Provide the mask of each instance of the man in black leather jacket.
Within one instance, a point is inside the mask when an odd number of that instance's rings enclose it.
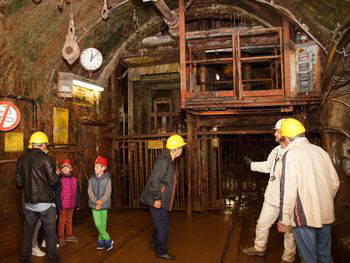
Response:
[[[176,177],[175,169],[173,163],[174,159],[180,156],[182,153],[183,146],[186,144],[181,136],[177,135],[172,135],[167,139],[166,147],[168,150],[159,155],[154,165],[151,176],[148,179],[145,187],[140,199],[143,203],[149,206],[152,217],[153,225],[153,232],[152,239],[149,246],[157,252],[155,257],[172,260],[177,258],[173,255],[169,254],[167,250],[168,232],[169,228],[168,211],[171,211],[175,195]]]
[[[47,147],[48,139],[45,133],[39,132],[35,132],[31,137],[29,141],[29,150],[18,160],[16,168],[16,183],[18,187],[24,190],[25,199],[24,215],[25,217],[23,226],[22,247],[21,256],[18,262],[30,262],[30,258],[32,251],[32,239],[33,233],[39,219],[43,222],[44,226],[46,243],[48,252],[48,262],[61,262],[56,250],[56,239],[55,235],[56,229],[56,221],[57,215],[55,205],[54,187],[58,180],[52,159],[47,154]]]

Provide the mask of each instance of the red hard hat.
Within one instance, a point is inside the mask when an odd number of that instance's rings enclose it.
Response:
[[[64,159],[63,161],[62,159],[61,166],[68,166],[72,168],[72,162],[68,159]]]
[[[108,166],[108,162],[106,158],[104,157],[98,156],[95,161],[95,164],[99,164],[107,167]]]

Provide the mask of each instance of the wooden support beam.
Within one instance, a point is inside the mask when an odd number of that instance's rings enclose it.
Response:
[[[118,133],[119,122],[118,103],[118,95],[117,97],[118,89],[118,77],[117,79],[118,70],[114,70],[111,75],[111,109],[112,113],[111,115],[115,122],[113,125],[113,136],[111,156],[112,160],[112,173],[113,171],[112,182],[113,188],[117,190],[113,192],[113,201],[117,204],[115,205],[120,205],[120,199],[118,199],[118,194],[120,185],[118,171],[117,172],[116,150],[116,137]],[[119,71],[120,74],[120,67],[118,67]]]
[[[192,170],[194,158],[193,140],[194,130],[194,120],[192,115],[188,113],[187,116],[187,147],[188,151],[187,168],[187,216],[190,217],[192,216]]]
[[[133,98],[134,100],[133,91],[133,85],[132,76],[130,76],[130,72],[129,70],[128,79],[128,134],[132,134],[134,131],[134,115]]]

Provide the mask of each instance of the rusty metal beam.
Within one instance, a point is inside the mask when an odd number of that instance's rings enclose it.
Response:
[[[181,87],[181,91],[180,100],[181,108],[185,108],[186,102],[186,98],[187,86],[186,81],[187,83],[186,76],[186,44],[185,33],[186,35],[185,28],[185,12],[183,4],[183,0],[179,0],[179,23],[180,21],[179,28],[179,42],[180,62],[180,69]]]
[[[186,61],[186,64],[219,64],[225,62],[230,62],[235,58],[229,57],[225,58],[220,58],[208,59],[194,60]],[[268,60],[277,59],[281,57],[280,55],[273,55],[269,56],[263,56],[249,57],[245,57],[241,58],[241,61],[244,62],[248,61],[249,62],[265,61]]]
[[[225,44],[229,43],[233,30],[231,32],[227,32],[214,34],[209,34],[209,36],[205,38],[206,37],[200,38],[194,38],[190,36],[186,36],[186,40],[190,41],[188,45],[191,46],[195,46],[202,43],[215,42],[214,40],[219,38],[221,43]],[[151,47],[166,46],[168,45],[173,46],[177,45],[176,41],[169,35],[164,35],[160,36],[153,36],[144,38],[141,43],[145,47]],[[250,38],[244,39],[242,40],[245,45],[252,44],[261,45],[265,45],[273,43],[278,43],[278,39],[274,36],[268,36],[260,35],[257,37],[252,39]],[[211,32],[209,31],[201,31],[205,37],[206,32]],[[227,38],[227,42],[222,42]]]
[[[280,29],[280,27],[275,27],[271,28],[263,28],[243,30],[239,30],[231,28],[224,28],[212,30],[200,31],[194,31],[186,32],[186,39],[190,40],[194,39],[207,38],[216,37],[227,36],[231,36],[233,31],[240,33],[241,36],[253,36],[255,37],[259,35],[278,33]]]
[[[282,26],[283,32],[283,61],[284,71],[285,77],[284,75],[285,83],[285,90],[284,88],[285,96],[286,98],[290,98],[291,94],[291,84],[290,59],[291,52],[289,46],[290,36],[289,27],[289,23],[284,17],[283,20],[283,28]]]
[[[17,162],[17,159],[12,159],[8,160],[0,160],[0,164],[13,163]]]

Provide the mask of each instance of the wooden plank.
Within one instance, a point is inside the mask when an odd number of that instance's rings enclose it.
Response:
[[[192,165],[194,158],[193,153],[194,155],[193,148],[193,128],[194,130],[193,123],[193,117],[192,115],[188,113],[187,116],[187,133],[188,131],[187,142],[188,155],[187,166],[187,216],[190,218],[192,215],[192,169]]]
[[[128,75],[128,134],[132,134],[134,130],[134,106],[133,108],[134,101],[133,90],[133,86],[132,75],[131,77],[129,73]]]

